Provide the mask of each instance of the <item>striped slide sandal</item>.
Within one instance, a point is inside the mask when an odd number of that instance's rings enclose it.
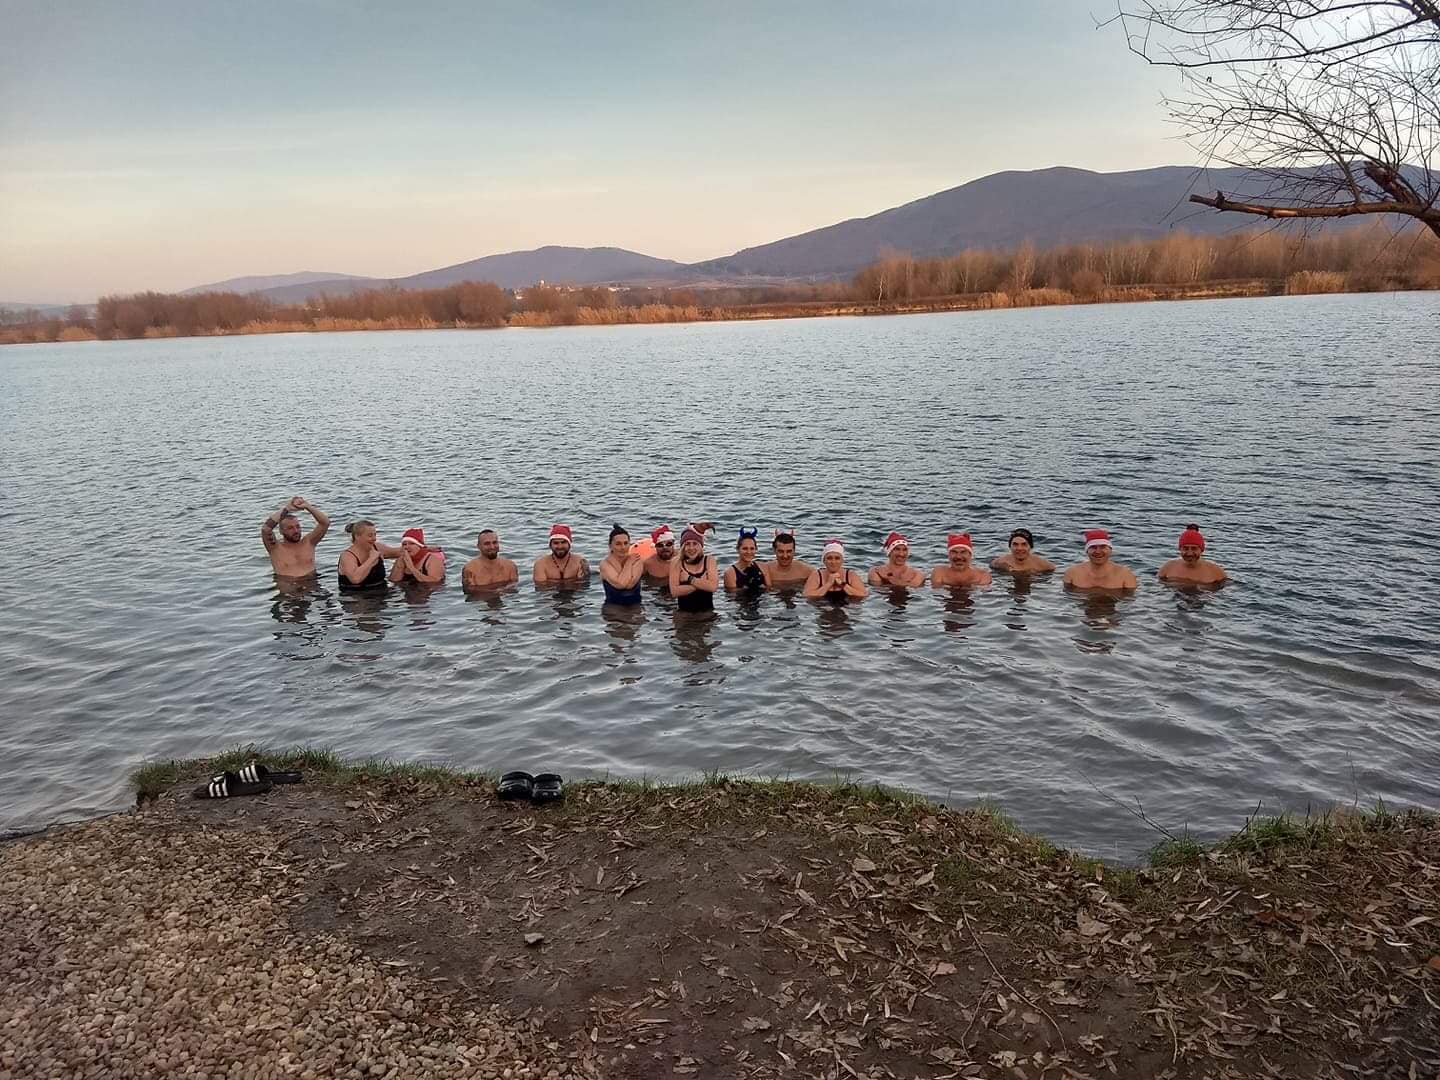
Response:
[[[217,775],[195,789],[193,794],[196,799],[220,799],[241,796],[262,794],[271,790],[272,784],[269,780],[257,781],[245,781],[238,773],[228,771]]]
[[[303,775],[299,772],[285,772],[270,769],[262,763],[252,762],[240,769],[238,774],[242,782],[253,784],[263,783],[267,781],[272,784],[299,784],[303,782]]]

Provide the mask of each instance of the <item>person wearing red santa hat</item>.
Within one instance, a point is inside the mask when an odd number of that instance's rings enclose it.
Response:
[[[678,540],[668,524],[662,524],[650,532],[650,538],[654,547],[654,553],[645,560],[644,573],[647,578],[668,582]]]
[[[407,584],[437,584],[443,582],[445,577],[445,560],[442,550],[426,546],[423,530],[419,528],[410,528],[402,535],[401,553],[394,561],[389,577],[392,582]]]
[[[811,599],[829,599],[838,603],[867,596],[868,589],[861,574],[844,566],[844,545],[837,539],[831,539],[823,546],[822,565],[811,573],[804,586],[803,595]]]
[[[1030,530],[1022,527],[1012,530],[1009,540],[1009,551],[1005,554],[992,559],[990,565],[992,569],[1016,575],[1053,572],[1056,568],[1055,564],[1033,552],[1034,538]]]
[[[898,531],[892,531],[886,536],[883,547],[887,555],[887,562],[871,569],[868,576],[869,584],[874,586],[887,585],[894,587],[917,587],[924,584],[925,578],[923,571],[908,565],[909,547],[907,538]]]
[[[992,584],[992,576],[988,570],[973,565],[973,544],[969,533],[951,533],[947,538],[947,564],[935,567],[931,575],[931,587],[967,587]]]
[[[1158,576],[1160,580],[1173,583],[1217,585],[1229,579],[1223,567],[1202,557],[1206,547],[1206,540],[1196,524],[1190,523],[1180,535],[1178,542],[1179,557],[1168,561],[1159,569]]]
[[[1134,590],[1138,584],[1134,573],[1127,568],[1111,561],[1113,547],[1109,532],[1100,528],[1084,531],[1086,561],[1072,566],[1065,572],[1064,583],[1067,587],[1089,589]]]
[[[587,560],[573,553],[571,528],[564,524],[554,524],[550,530],[549,543],[550,552],[535,562],[533,570],[533,578],[536,584],[579,581],[587,577],[590,571]]]

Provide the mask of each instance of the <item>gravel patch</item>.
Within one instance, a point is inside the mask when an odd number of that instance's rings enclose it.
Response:
[[[299,937],[289,928],[288,913],[303,900],[304,870],[285,859],[278,836],[264,830],[230,833],[175,828],[163,812],[112,818],[5,844],[0,852],[0,1080],[39,1077],[302,1077],[465,1077],[552,1080],[579,1074],[528,1022],[500,1008],[462,1008],[422,975],[369,958],[353,947],[324,937]]]

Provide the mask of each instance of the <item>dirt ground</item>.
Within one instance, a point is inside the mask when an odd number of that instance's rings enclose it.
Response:
[[[667,1077],[1438,1077],[1440,1060],[1440,823],[1417,815],[1336,826],[1320,841],[1243,845],[1162,870],[1120,871],[1056,849],[986,813],[952,811],[857,790],[737,782],[641,790],[574,785],[562,805],[540,808],[498,802],[487,789],[382,777],[340,788],[313,783],[219,803],[189,799],[188,784],[138,812],[158,844],[201,834],[239,849],[264,836],[273,888],[296,898],[275,908],[287,931],[303,940],[344,942],[401,979],[471,1008],[499,1007],[581,1075],[633,1080]]]

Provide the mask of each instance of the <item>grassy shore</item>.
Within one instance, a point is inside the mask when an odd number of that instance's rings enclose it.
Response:
[[[304,318],[253,319],[232,328],[205,327],[187,335],[172,326],[153,326],[144,331],[144,338],[170,338],[179,336],[244,336],[257,334],[448,329],[542,328],[569,325],[597,326],[730,321],[760,321],[777,319],[914,314],[1052,306],[1175,300],[1246,298],[1315,292],[1346,292],[1340,287],[1311,288],[1286,279],[1258,278],[1194,283],[1189,285],[1161,284],[1109,286],[1085,295],[1058,288],[1035,288],[1018,291],[994,291],[894,300],[866,300],[856,299],[768,302],[742,305],[648,304],[641,306],[579,307],[553,311],[516,311],[500,322],[477,323],[440,320],[423,315],[376,318],[349,318],[316,315]],[[96,340],[95,330],[79,326],[60,327],[53,320],[44,324],[0,328],[0,344]]]
[[[490,774],[384,762],[349,762],[312,749],[266,755],[247,748],[212,760],[154,763],[136,773],[138,812],[15,841],[0,848],[1,973],[0,1052],[0,1076],[198,1074],[331,1076],[1119,1077],[1430,1076],[1440,1067],[1440,821],[1433,814],[1338,811],[1315,817],[1258,819],[1216,846],[1170,837],[1141,866],[1113,867],[1023,832],[992,806],[955,810],[883,786],[752,780],[713,775],[686,784],[580,783],[547,808],[498,802]],[[187,789],[213,771],[252,760],[305,771],[305,784],[231,801],[191,800]],[[179,963],[187,974],[179,1002],[163,980]]]

